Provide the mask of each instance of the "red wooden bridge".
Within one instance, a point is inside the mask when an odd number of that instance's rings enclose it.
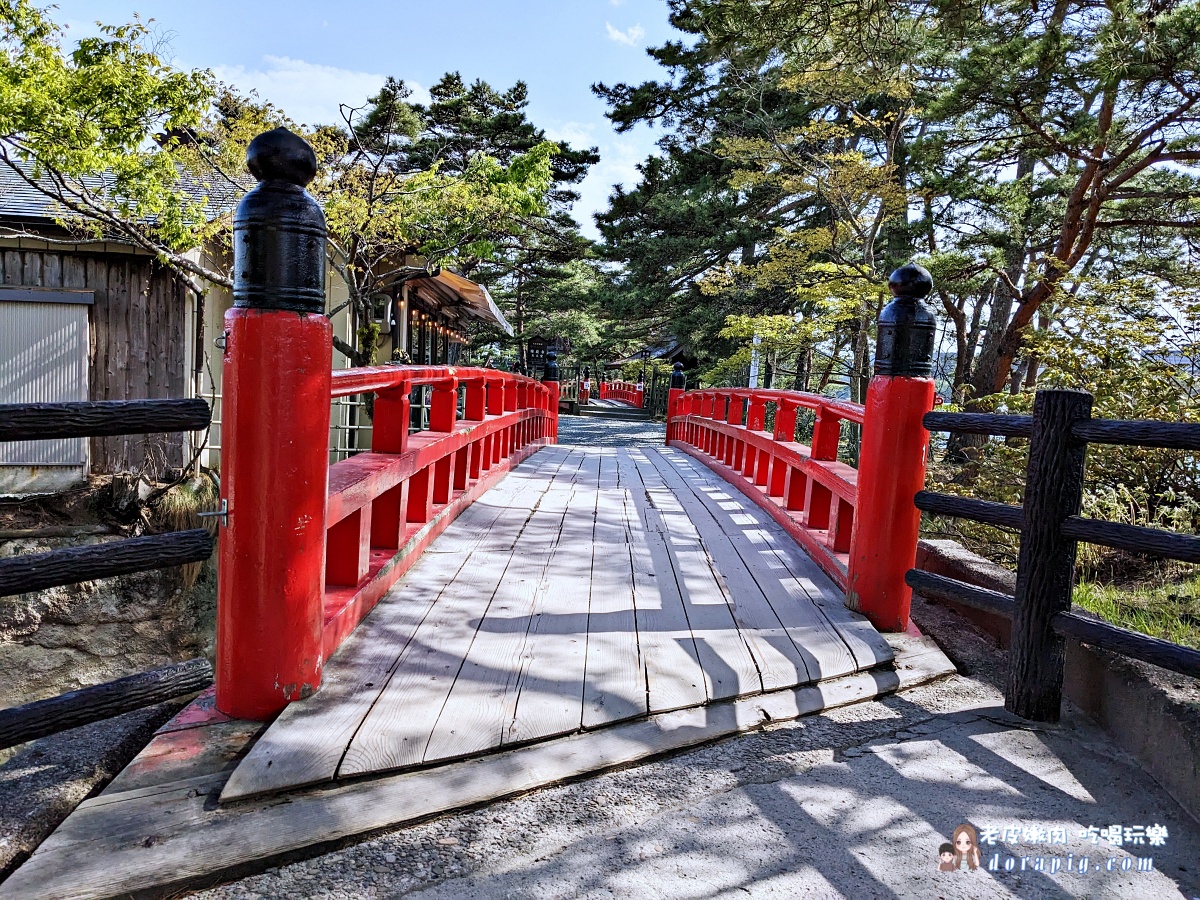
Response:
[[[0,889],[0,897],[101,897],[169,891],[352,836],[509,795],[904,687],[954,670],[944,655],[912,630],[908,616],[929,432],[923,425],[1046,437],[1054,423],[993,416],[924,418],[935,402],[928,366],[932,332],[919,299],[929,292],[928,272],[907,266],[892,277],[896,299],[882,315],[876,368],[865,406],[800,392],[728,388],[689,391],[676,371],[662,448],[571,447],[558,444],[559,384],[552,360],[543,381],[488,369],[398,366],[329,371],[330,325],[324,314],[320,213],[284,161],[296,148],[286,144],[260,163],[270,177],[244,200],[235,228],[236,307],[227,315],[216,685],[164,727],[113,784],[80,806]],[[373,394],[371,449],[330,465],[326,446],[333,399]],[[1194,426],[1162,436],[1101,421],[1082,430],[1077,417],[1054,433],[1089,440],[1159,441],[1155,446],[1200,446]],[[1043,673],[1055,630],[1083,627],[1051,606],[1033,604],[1029,665]],[[1125,632],[1123,651],[1189,673],[1198,661],[1151,639],[1131,643]],[[1030,704],[1057,716],[1059,678],[1013,676],[1036,687]],[[951,512],[1013,523],[1022,513],[996,504],[960,503]],[[1074,516],[1075,535],[1100,542],[1143,540]],[[862,429],[857,466],[838,458],[846,426]],[[413,430],[412,392],[429,392],[428,429]],[[639,402],[636,385],[600,386],[604,401]],[[1197,553],[1195,538],[1167,540],[1157,533],[1150,538],[1177,554]],[[977,591],[965,600],[998,609],[1012,599]],[[799,415],[811,417],[811,440],[797,441]],[[1053,526],[1073,515],[1068,496]]]
[[[665,447],[632,449],[559,447],[557,366],[551,359],[543,381],[488,369],[394,366],[330,372],[331,329],[325,310],[321,212],[301,186],[312,171],[311,150],[277,131],[251,147],[251,168],[265,180],[244,199],[235,222],[235,308],[226,315],[216,685],[166,726],[105,792],[83,804],[0,889],[0,897],[92,897],[167,890],[311,846],[640,759],[890,690],[952,670],[940,650],[905,632],[919,512],[911,500],[922,484],[927,441],[920,420],[934,399],[928,377],[880,376],[866,408],[808,394],[748,390],[671,391]],[[330,465],[326,448],[332,400],[361,393],[373,395],[371,449]],[[860,468],[836,460],[842,421],[863,426]],[[639,406],[645,396],[635,384],[602,385],[602,401]],[[412,392],[429,392],[428,429],[413,431]],[[795,441],[799,409],[816,415],[811,447]]]
[[[912,634],[885,636],[845,603],[844,588],[855,576],[855,541],[885,541],[858,516],[868,464],[857,470],[834,459],[840,421],[863,423],[868,447],[872,423],[861,407],[796,392],[673,390],[664,448],[569,447],[557,445],[557,384],[490,370],[396,366],[311,374],[304,353],[264,366],[263,347],[297,344],[328,326],[322,316],[239,309],[230,313],[220,567],[217,686],[176,717],[101,795],[84,803],[0,889],[0,896],[98,897],[182,885],[303,848],[605,768],[896,689],[952,670],[942,653]],[[374,392],[373,449],[329,466],[323,441],[332,397]],[[907,618],[903,575],[880,596],[858,600],[897,625]],[[410,432],[410,394],[431,389],[430,430]],[[795,412],[807,408],[817,415],[811,447],[795,441]],[[924,444],[910,462],[920,483]],[[921,416],[922,408],[880,413]],[[915,519],[910,493],[903,517]]]

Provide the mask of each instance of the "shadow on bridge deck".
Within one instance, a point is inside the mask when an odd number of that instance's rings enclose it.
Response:
[[[768,515],[687,454],[657,447],[557,447],[538,452],[459,516],[327,664],[321,692],[286,709],[230,772],[176,770],[172,781],[121,778],[77,811],[0,892],[14,898],[56,884],[59,896],[98,896],[185,884],[288,852],[632,762],[778,720],[873,696],[953,670],[940,651],[909,636],[892,640],[908,657],[893,668],[894,649],[864,618],[844,608],[841,593]],[[257,734],[224,722],[228,734]]]

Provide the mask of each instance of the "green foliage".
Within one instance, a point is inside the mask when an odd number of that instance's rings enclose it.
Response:
[[[573,190],[599,158],[595,148],[578,149],[563,143],[549,145],[543,131],[527,118],[528,90],[522,81],[501,92],[480,79],[468,85],[458,72],[447,74],[430,89],[431,104],[413,107],[422,122],[420,132],[405,154],[412,164],[436,167],[439,172],[458,175],[467,173],[482,155],[519,173],[539,147],[552,146],[556,149],[548,160],[541,206],[519,210],[496,240],[473,260],[464,259],[462,272],[487,285],[516,332],[511,338],[495,329],[479,330],[474,338],[498,344],[502,351],[523,360],[527,338],[567,339],[574,350],[585,352],[597,345],[600,324],[595,312],[598,281],[595,267],[585,262],[591,254],[590,242],[582,238],[568,208],[579,195]]]
[[[1095,395],[1093,417],[1200,422],[1200,306],[1190,292],[1167,292],[1145,280],[1129,279],[1117,283],[1092,282],[1073,296],[1059,296],[1054,324],[1032,336],[1029,350],[1038,359],[1041,386],[1083,388]],[[1193,534],[1200,530],[1200,484],[1197,480],[1194,455],[1176,451],[1095,444],[1088,448],[1083,514],[1090,517]],[[942,462],[934,466],[930,477],[935,489],[1004,503],[1021,504],[1027,444],[1026,440],[993,440],[971,451],[968,466]],[[929,525],[935,533],[949,533],[994,558],[1015,563],[1017,535],[959,520],[952,522],[934,521]],[[984,409],[1027,415],[1032,410],[1033,391],[988,396]],[[1114,567],[1114,552],[1081,544],[1079,560],[1084,575],[1107,573]]]
[[[1200,650],[1200,576],[1193,575],[1177,580],[1160,581],[1138,587],[1115,588],[1110,585],[1088,582],[1077,584],[1073,596],[1073,603],[1118,626]]]
[[[1200,92],[1200,3],[1029,3],[1025,0],[992,0],[979,4],[804,0],[670,0],[671,20],[691,40],[650,49],[671,77],[639,85],[596,86],[619,129],[650,121],[670,128],[636,190],[615,192],[601,225],[609,255],[624,268],[614,280],[615,308],[628,318],[663,319],[709,363],[739,348],[717,338],[727,315],[791,314],[801,302],[791,288],[836,289],[848,279],[862,281],[861,303],[820,348],[844,359],[854,394],[870,356],[872,298],[892,268],[919,250],[937,277],[936,297],[950,320],[942,362],[947,386],[957,399],[974,401],[1027,378],[1031,332],[1047,327],[1059,292],[1075,293],[1086,279],[1152,275],[1176,285],[1200,230],[1200,127],[1189,111]]]
[[[159,253],[163,260],[191,278],[203,272],[181,258],[215,231],[210,204],[183,189],[185,174],[200,169],[195,153],[181,152],[182,143],[202,123],[217,86],[208,71],[179,72],[163,60],[153,34],[139,19],[127,25],[102,25],[98,35],[64,47],[62,29],[28,0],[0,0],[0,161],[46,197],[48,209],[56,211],[63,223],[89,237],[116,236]]]
[[[208,283],[230,284],[228,273],[201,267],[188,251],[228,240],[227,211],[252,182],[243,170],[246,145],[257,133],[281,125],[300,130],[281,110],[216,82],[210,71],[179,71],[164,60],[160,41],[146,24],[100,25],[100,35],[68,45],[47,12],[26,0],[0,0],[0,162],[46,196],[48,206],[78,237],[122,239],[155,253],[200,293]],[[361,107],[346,106],[346,122],[317,126],[305,135],[317,151],[320,167],[311,189],[324,205],[336,269],[350,287],[351,302],[363,320],[373,296],[396,280],[410,257],[467,270],[504,253],[509,242],[570,197],[559,182],[581,176],[596,155],[557,146],[523,121],[523,84],[501,97],[480,82],[456,92],[450,75],[436,89],[442,102],[427,109],[410,103],[405,83],[392,78]],[[480,125],[489,102],[495,109],[489,141],[461,126],[451,154],[434,153],[454,109],[461,122]],[[354,358],[370,358],[374,348],[343,348]]]

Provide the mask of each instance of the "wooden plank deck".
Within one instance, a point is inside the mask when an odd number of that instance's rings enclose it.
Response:
[[[440,536],[328,663],[321,692],[289,707],[270,727],[227,719],[201,699],[184,710],[103,793],[84,802],[0,888],[0,900],[97,900],[134,895],[163,896],[257,869],[336,842],[646,759],[777,722],[904,689],[954,671],[932,640],[908,634],[882,636],[842,604],[842,595],[772,520],[685,454],[670,450],[552,447],[540,450],[477,500]]]
[[[770,519],[685,455],[673,450],[554,447],[537,453],[451,525],[325,667],[325,687],[311,699],[292,704],[252,747],[223,788],[222,801],[439,763],[580,732],[675,709],[788,689],[861,671],[892,660],[893,650],[862,617],[843,607],[841,593]]]

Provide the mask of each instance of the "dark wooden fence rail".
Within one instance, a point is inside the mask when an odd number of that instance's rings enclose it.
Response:
[[[44,700],[0,711],[0,750],[65,730],[127,713],[151,705],[203,690],[212,683],[212,668],[207,659],[194,659],[181,663],[173,664]]]
[[[1194,677],[1200,677],[1200,651],[1150,637],[1071,611],[1077,541],[1082,541],[1160,557],[1200,563],[1200,537],[1080,517],[1087,443],[1101,443],[1200,451],[1200,424],[1090,419],[1092,396],[1083,391],[1038,391],[1032,416],[930,412],[922,420],[928,430],[1030,438],[1023,506],[1019,507],[923,491],[916,495],[915,504],[920,510],[1018,530],[1021,536],[1015,597],[914,569],[909,571],[905,581],[914,589],[937,599],[947,599],[1013,619],[1006,709],[1032,720],[1055,721],[1060,714],[1064,659],[1064,636]]]
[[[0,559],[0,596],[8,596],[96,579],[204,561],[212,555],[215,540],[205,529],[196,529]],[[212,681],[212,670],[207,660],[195,659],[0,712],[0,749],[205,689]],[[204,399],[181,399],[34,404],[0,404],[0,442],[42,439],[197,431],[208,427],[212,413]]]
[[[57,403],[0,404],[0,442],[56,438],[110,436],[195,431],[207,428],[211,420],[211,411],[204,399],[167,399],[163,400],[95,401]]]

